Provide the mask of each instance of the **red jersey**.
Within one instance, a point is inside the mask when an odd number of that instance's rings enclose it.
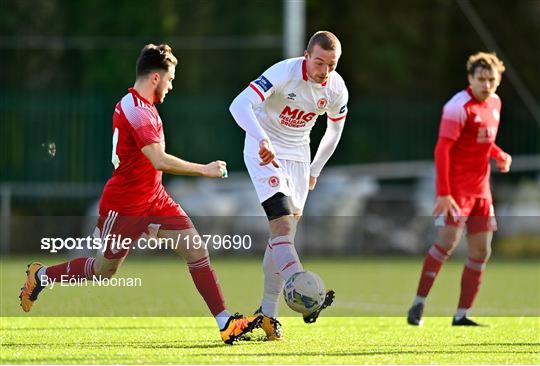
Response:
[[[100,209],[113,210],[125,215],[135,215],[148,209],[152,202],[165,193],[162,183],[162,172],[155,169],[147,157],[142,153],[141,148],[152,143],[159,143],[165,146],[165,142],[161,118],[155,106],[139,95],[134,89],[130,88],[128,93],[117,104],[114,110],[112,132],[113,132],[112,161],[114,168],[112,176],[105,185],[100,202]]]
[[[439,138],[445,138],[455,141],[450,149],[449,174],[449,185],[451,195],[459,197],[471,197],[490,198],[491,194],[489,178],[490,174],[490,168],[489,161],[499,125],[501,102],[500,98],[494,93],[484,101],[475,100],[470,87],[453,96],[444,106],[440,123]]]

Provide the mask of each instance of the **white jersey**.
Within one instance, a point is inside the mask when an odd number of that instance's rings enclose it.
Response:
[[[318,116],[327,113],[329,120],[338,121],[344,119],[347,113],[348,92],[342,77],[335,71],[330,73],[327,82],[321,84],[310,81],[307,76],[305,60],[303,56],[278,62],[265,71],[259,78],[250,83],[249,87],[258,94],[263,103],[254,109],[255,115],[261,126],[268,136],[278,158],[292,161],[310,162],[310,132],[313,127]],[[259,145],[257,141],[247,133],[246,136],[244,154],[250,156],[258,157]]]

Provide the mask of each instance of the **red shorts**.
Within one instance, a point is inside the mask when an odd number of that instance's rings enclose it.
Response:
[[[98,221],[94,235],[100,237],[102,241],[102,250],[105,258],[110,259],[119,259],[125,257],[128,253],[130,248],[139,238],[144,232],[148,233],[148,229],[149,225],[155,225],[164,230],[183,230],[193,228],[193,225],[190,219],[178,203],[175,202],[168,194],[164,194],[152,202],[148,209],[139,212],[126,214],[108,208],[100,207]],[[104,242],[108,235],[109,240]]]
[[[465,197],[453,197],[461,210],[456,217],[456,222],[447,217],[444,223],[450,226],[462,227],[466,225],[468,234],[490,231],[497,231],[497,225],[492,200],[487,198]],[[439,219],[437,223],[440,224]]]

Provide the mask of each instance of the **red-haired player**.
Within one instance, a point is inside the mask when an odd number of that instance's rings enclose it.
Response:
[[[505,69],[503,63],[495,54],[480,52],[469,57],[466,66],[470,87],[457,93],[444,105],[440,125],[439,136],[435,151],[437,201],[433,212],[436,217],[439,228],[437,241],[429,250],[425,258],[416,297],[408,313],[407,322],[412,325],[420,325],[426,298],[443,263],[452,253],[458,244],[463,232],[463,227],[467,226],[468,255],[466,259],[461,281],[461,292],[458,307],[452,322],[456,326],[474,326],[479,325],[467,317],[467,312],[471,308],[480,286],[482,276],[491,252],[491,244],[493,232],[496,228],[490,185],[490,159],[495,159],[498,169],[504,173],[509,172],[512,158],[494,143],[499,125],[501,100],[495,93]]]

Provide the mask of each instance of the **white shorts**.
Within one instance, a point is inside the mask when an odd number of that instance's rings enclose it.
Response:
[[[301,215],[307,198],[309,188],[310,166],[309,162],[303,162],[277,159],[281,168],[274,167],[271,163],[264,166],[260,166],[261,158],[244,155],[244,160],[248,171],[258,196],[260,202],[262,203],[275,194],[279,192],[290,198],[293,214],[297,215]]]

